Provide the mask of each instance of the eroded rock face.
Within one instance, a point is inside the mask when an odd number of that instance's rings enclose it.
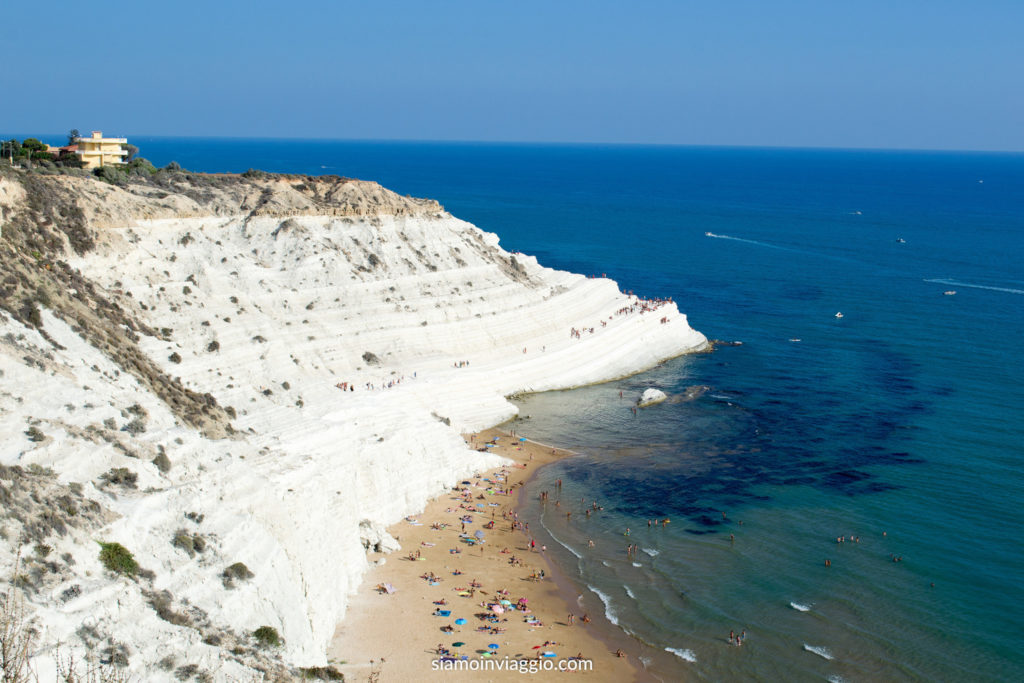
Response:
[[[337,621],[367,567],[365,549],[398,547],[385,529],[449,486],[499,459],[466,448],[459,433],[492,425],[514,415],[508,394],[576,386],[627,375],[707,344],[671,303],[656,315],[619,312],[644,309],[611,282],[543,268],[533,257],[501,250],[497,237],[444,213],[436,202],[399,197],[375,184],[338,178],[173,174],[121,189],[89,178],[22,178],[0,174],[1,248],[0,271],[0,431],[15,437],[0,441],[0,465],[49,468],[61,486],[80,486],[81,495],[107,512],[90,533],[128,548],[153,577],[136,581],[110,575],[98,562],[95,541],[64,538],[54,552],[69,552],[77,561],[52,589],[81,591],[78,601],[66,604],[42,595],[32,599],[45,642],[89,645],[77,632],[87,616],[106,640],[129,646],[128,668],[149,674],[165,661],[247,679],[247,667],[321,666]],[[262,625],[275,628],[285,646],[252,660],[232,658],[231,649],[251,648],[249,634]],[[224,581],[229,568],[243,565],[247,578]]]

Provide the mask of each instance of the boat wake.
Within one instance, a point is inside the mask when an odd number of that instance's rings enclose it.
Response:
[[[792,253],[794,253],[850,263],[859,263],[859,261],[845,257],[808,250],[784,246],[756,240],[726,235],[721,235],[706,231],[705,235],[713,238],[739,242],[772,249]]]
[[[950,279],[937,278],[923,280],[926,282],[933,283],[937,283],[956,286],[1009,293],[1016,294],[1024,294],[1024,289],[1011,288],[967,283]]]

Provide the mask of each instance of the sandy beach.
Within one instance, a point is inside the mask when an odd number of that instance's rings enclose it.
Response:
[[[529,530],[513,528],[521,486],[541,466],[569,454],[493,429],[465,437],[471,446],[490,449],[515,463],[454,483],[452,491],[429,502],[422,514],[411,516],[388,530],[402,545],[400,552],[370,555],[371,561],[384,560],[369,572],[337,630],[327,655],[350,680],[408,681],[413,680],[518,680],[520,668],[552,666],[543,676],[582,675],[593,681],[636,681],[639,673],[628,657],[618,657],[611,646],[597,637],[584,615],[559,592],[539,541],[531,552]],[[463,672],[433,668],[446,666],[439,648],[453,659],[479,660],[479,669]],[[580,670],[574,656],[593,661],[590,671]]]

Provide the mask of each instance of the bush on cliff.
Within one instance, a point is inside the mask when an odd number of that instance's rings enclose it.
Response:
[[[135,576],[139,571],[139,566],[132,554],[121,544],[114,542],[109,543],[99,542],[101,549],[99,556],[100,561],[108,570],[118,574],[129,576]]]
[[[261,647],[276,647],[281,645],[282,641],[276,629],[270,626],[261,626],[253,632],[253,636]]]

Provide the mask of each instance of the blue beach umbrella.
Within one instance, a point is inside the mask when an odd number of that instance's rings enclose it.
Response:
[[[459,618],[455,620],[455,624],[458,625],[465,625],[468,621],[464,618]]]
[[[479,530],[477,530],[474,534],[476,538],[481,539],[483,539],[485,535],[483,531]]]
[[[493,650],[499,649],[499,645],[495,643],[492,643],[487,646],[491,649],[495,649]]]

